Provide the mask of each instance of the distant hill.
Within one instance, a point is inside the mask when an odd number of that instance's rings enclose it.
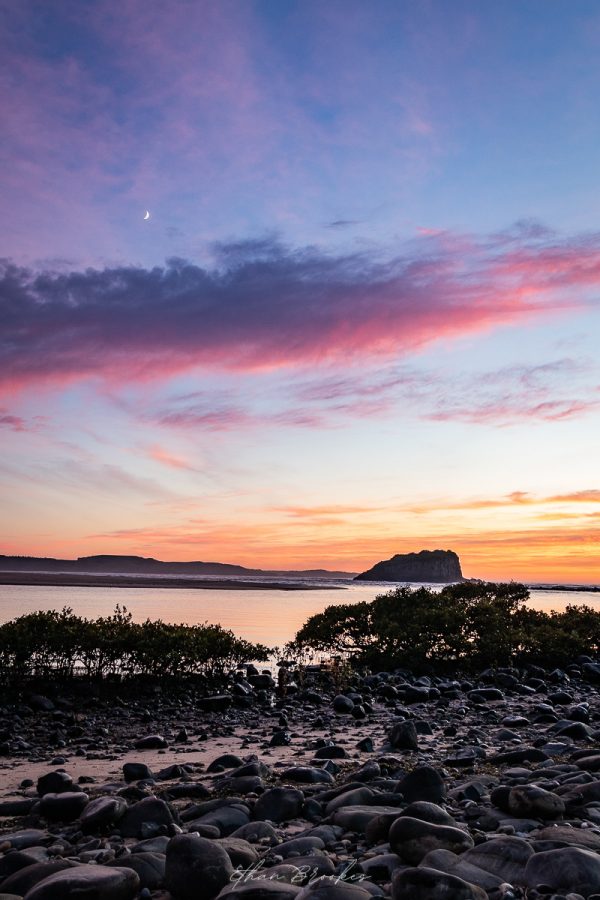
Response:
[[[455,552],[448,550],[423,550],[417,553],[398,554],[389,559],[378,563],[367,571],[356,576],[355,580],[366,581],[373,581],[443,583],[463,581],[459,557]]]
[[[281,571],[254,569],[232,564],[196,561],[188,562],[168,562],[137,556],[115,555],[98,555],[79,558],[75,560],[0,555],[0,571],[7,572],[86,573],[96,573],[132,575],[177,575],[219,577],[261,577],[300,578],[320,580],[353,578],[355,573],[321,569]]]

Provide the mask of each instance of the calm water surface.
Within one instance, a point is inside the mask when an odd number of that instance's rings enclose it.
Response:
[[[117,604],[124,606],[131,612],[135,621],[160,619],[169,623],[199,624],[206,622],[229,628],[239,637],[271,646],[282,646],[293,637],[309,616],[322,611],[329,605],[354,603],[372,599],[391,588],[390,584],[370,583],[344,583],[344,589],[336,589],[330,584],[318,589],[290,591],[273,590],[171,589],[88,587],[75,586],[61,587],[18,585],[0,585],[0,623],[36,610],[59,610],[66,606],[71,607],[76,614],[89,618],[110,615]],[[532,590],[529,606],[542,610],[563,610],[567,604],[586,605],[600,610],[600,595],[588,592],[549,592]]]

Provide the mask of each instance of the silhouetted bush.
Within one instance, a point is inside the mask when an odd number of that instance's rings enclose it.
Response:
[[[117,606],[113,615],[92,620],[75,615],[69,607],[60,611],[41,611],[21,616],[0,626],[0,677],[4,683],[47,679],[66,681],[80,675],[100,679],[116,675],[125,678],[136,676],[152,676],[156,677],[198,675],[217,676],[242,662],[267,660],[269,652],[267,647],[237,638],[232,632],[217,625],[170,625],[160,621],[133,622],[131,614]]]
[[[290,648],[300,652],[348,653],[358,665],[379,669],[406,667],[415,671],[433,670],[448,671],[454,668],[473,669],[529,662],[554,666],[571,662],[580,654],[596,654],[600,649],[600,613],[586,607],[568,606],[564,612],[545,613],[529,609],[524,605],[530,594],[526,586],[514,582],[497,584],[479,581],[470,581],[445,587],[441,590],[401,587],[377,597],[374,601],[328,607],[324,612],[311,617],[300,630]]]

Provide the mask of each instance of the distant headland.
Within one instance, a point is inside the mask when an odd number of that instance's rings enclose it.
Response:
[[[454,551],[437,549],[432,551],[424,550],[417,553],[398,554],[387,560],[381,561],[368,570],[356,576],[355,580],[366,581],[442,583],[459,582],[464,580],[458,555]]]
[[[338,579],[352,579],[356,573],[321,569],[297,570],[267,570],[250,568],[233,564],[197,561],[183,562],[169,562],[133,555],[112,555],[108,554],[66,559],[0,555],[0,572],[54,574],[164,576],[191,576],[215,578],[287,578],[323,580]]]

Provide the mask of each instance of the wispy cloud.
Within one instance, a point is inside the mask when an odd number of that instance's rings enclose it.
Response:
[[[101,376],[109,380],[150,380],[202,367],[223,370],[260,370],[320,365],[326,362],[364,363],[409,354],[431,343],[563,311],[587,308],[595,302],[593,292],[600,284],[600,234],[547,243],[529,238],[517,249],[492,247],[487,240],[445,235],[442,239],[429,238],[403,246],[395,256],[385,258],[375,252],[333,255],[312,247],[293,249],[272,239],[219,245],[217,265],[208,269],[183,260],[171,260],[162,268],[121,267],[63,273],[38,272],[5,263],[0,270],[0,314],[4,339],[0,360],[4,386]],[[548,415],[569,415],[567,408]]]

